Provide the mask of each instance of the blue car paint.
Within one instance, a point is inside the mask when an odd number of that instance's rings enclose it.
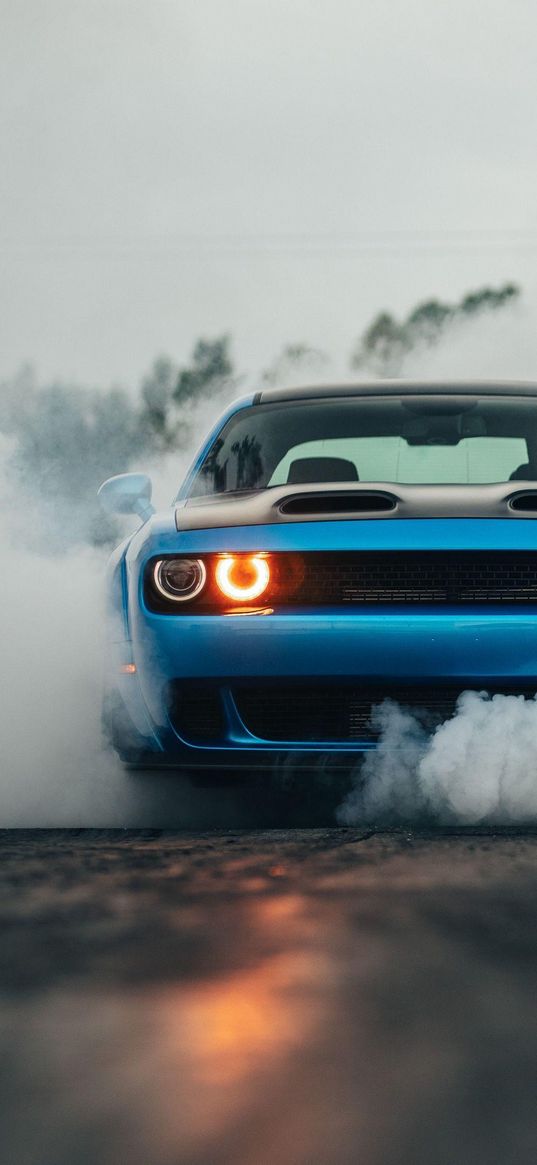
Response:
[[[431,550],[500,549],[537,550],[537,525],[533,519],[418,519],[311,522],[177,532],[174,510],[151,517],[116,555],[114,570],[121,573],[122,612],[117,614],[112,666],[117,690],[147,750],[157,763],[177,765],[223,763],[230,758],[250,764],[265,763],[274,754],[292,750],[310,753],[327,752],[329,746],[297,741],[271,743],[251,737],[238,717],[228,685],[234,677],[357,677],[426,682],[435,678],[452,679],[464,687],[481,688],[489,684],[537,681],[537,621],[532,613],[514,605],[434,608],[425,604],[418,611],[393,604],[368,609],[274,610],[271,614],[201,615],[160,615],[146,609],[142,581],[147,560],[162,554],[252,550]],[[201,746],[181,739],[171,726],[165,701],[168,681],[183,678],[217,678],[221,681],[227,718],[225,739]],[[368,742],[333,741],[329,750],[354,753],[374,747]],[[136,663],[135,674],[120,673],[121,663]]]

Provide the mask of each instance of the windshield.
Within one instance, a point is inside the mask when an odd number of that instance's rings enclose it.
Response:
[[[537,399],[422,395],[399,398],[341,398],[250,406],[238,412],[227,422],[212,446],[192,484],[190,496],[259,489],[277,485],[352,481],[435,484],[474,484],[537,479]]]

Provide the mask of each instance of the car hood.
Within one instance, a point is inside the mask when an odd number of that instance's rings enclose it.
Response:
[[[287,485],[186,500],[175,508],[176,530],[183,531],[277,524],[281,523],[379,519],[446,518],[497,518],[526,519],[537,518],[537,483],[499,483],[480,485],[397,485],[378,483],[303,485],[299,489]]]

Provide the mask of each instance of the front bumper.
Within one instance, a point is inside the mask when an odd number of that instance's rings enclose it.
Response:
[[[192,765],[246,764],[255,767],[273,764],[275,754],[293,752],[314,757],[320,753],[363,753],[376,745],[369,739],[340,739],[316,741],[309,739],[267,740],[252,734],[239,716],[233,696],[234,683],[253,677],[278,684],[280,677],[329,684],[336,681],[375,682],[389,695],[391,686],[415,684],[435,691],[447,684],[465,689],[523,690],[529,695],[537,685],[537,614],[514,608],[459,609],[394,609],[393,605],[386,609],[352,611],[330,610],[244,615],[175,617],[152,614],[141,608],[136,613],[133,629],[134,675],[121,675],[117,685],[122,701],[156,762]],[[225,714],[221,730],[208,742],[180,733],[170,717],[169,685],[175,680],[220,687]]]

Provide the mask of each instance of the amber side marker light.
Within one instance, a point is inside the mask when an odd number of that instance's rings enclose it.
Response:
[[[125,663],[121,664],[119,670],[121,674],[135,674],[137,669],[135,663]]]
[[[266,591],[270,578],[270,568],[266,558],[259,556],[238,556],[231,555],[220,558],[217,562],[215,569],[215,577],[218,588],[225,597],[234,601],[245,602],[251,601],[259,597]]]

